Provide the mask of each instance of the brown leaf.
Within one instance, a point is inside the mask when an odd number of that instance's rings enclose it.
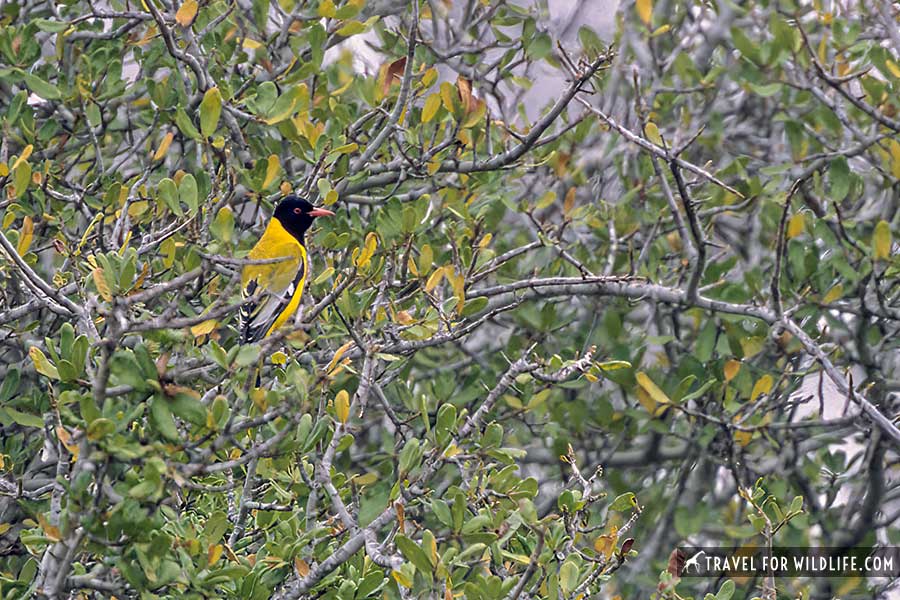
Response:
[[[681,550],[677,548],[671,552],[668,562],[667,571],[674,577],[680,577],[683,570],[686,559],[686,555]]]
[[[405,515],[405,511],[403,503],[395,502],[395,509],[397,514],[398,526],[398,531],[402,532],[404,531]]]
[[[310,573],[310,568],[307,562],[301,558],[298,557],[294,559],[294,565],[297,572],[301,577],[305,577]]]
[[[175,18],[177,23],[181,26],[186,28],[190,26],[197,14],[198,10],[198,5],[197,0],[186,0],[177,11]]]
[[[395,80],[399,83],[401,82],[406,65],[407,58],[405,56],[390,63],[386,64],[381,68],[384,70],[384,78],[382,84],[382,94],[385,95],[390,91],[391,86]]]
[[[467,114],[477,106],[477,102],[472,93],[472,89],[471,82],[460,74],[457,79],[457,86],[461,102]]]

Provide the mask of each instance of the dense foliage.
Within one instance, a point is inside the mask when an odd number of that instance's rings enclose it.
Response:
[[[900,36],[895,2],[624,0],[608,32],[596,32],[577,21],[596,2],[572,2],[572,22],[560,28],[545,1],[187,0],[0,2],[0,375],[0,593],[2,597],[281,598],[582,598],[877,597],[892,582],[852,579],[680,580],[667,561],[677,544],[867,545],[897,540],[900,287],[893,243],[900,220]],[[309,235],[312,272],[300,318],[259,344],[238,345],[239,271],[280,195],[297,191],[338,212]]]

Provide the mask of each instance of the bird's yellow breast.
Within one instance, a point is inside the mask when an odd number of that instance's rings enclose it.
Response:
[[[245,265],[242,271],[242,286],[246,287],[248,282],[255,279],[260,287],[272,292],[278,293],[286,289],[293,281],[299,269],[305,266],[306,254],[304,246],[282,226],[278,219],[272,218],[265,231],[246,258],[255,260],[274,259],[283,259],[276,262],[264,264]]]

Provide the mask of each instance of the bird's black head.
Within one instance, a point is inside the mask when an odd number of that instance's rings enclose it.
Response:
[[[274,215],[285,229],[303,243],[305,233],[312,224],[316,217],[334,215],[331,211],[321,208],[316,208],[307,200],[294,195],[288,195],[281,200],[275,210]]]

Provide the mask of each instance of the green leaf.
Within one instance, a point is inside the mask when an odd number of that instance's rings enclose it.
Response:
[[[0,404],[4,403],[13,398],[19,387],[20,377],[20,373],[18,369],[14,367],[10,367],[0,385]]]
[[[159,197],[174,214],[179,217],[183,215],[183,211],[180,205],[178,194],[175,182],[169,178],[164,178],[157,185]]]
[[[179,200],[189,207],[190,212],[195,213],[198,208],[198,187],[195,177],[191,174],[186,174],[180,181],[178,186]]]
[[[234,360],[235,365],[240,368],[252,365],[259,359],[260,353],[260,349],[258,345],[254,344],[242,345]]]
[[[190,117],[180,105],[176,110],[175,117],[175,122],[181,132],[187,137],[194,140],[198,140],[202,139],[200,134]]]
[[[420,447],[420,441],[416,438],[412,438],[406,442],[400,455],[398,463],[399,472],[402,474],[408,474],[417,466],[422,456],[422,451]]]
[[[61,99],[62,95],[58,87],[29,72],[19,69],[15,70],[22,76],[27,87],[37,95],[46,100],[56,100]]]
[[[31,20],[40,30],[53,33],[58,33],[64,31],[70,27],[70,23],[63,21],[55,21],[42,18]]]
[[[111,420],[104,418],[97,418],[91,422],[87,429],[87,433],[88,439],[95,441],[101,439],[115,431],[115,425]]]
[[[610,505],[608,510],[618,511],[620,512],[632,509],[637,506],[637,501],[634,493],[630,492],[626,492],[616,497]]]
[[[578,567],[573,560],[566,560],[562,565],[559,571],[559,585],[564,596],[568,597],[576,588],[578,584],[579,575],[579,571]]]
[[[729,579],[723,583],[716,595],[716,600],[730,600],[735,592],[735,585],[734,581]]]
[[[549,35],[545,33],[541,33],[533,38],[526,48],[526,53],[532,60],[536,61],[541,60],[547,56],[548,56],[552,48],[552,41]]]
[[[218,212],[210,227],[210,231],[214,237],[225,243],[230,243],[233,238],[235,223],[233,212],[229,206],[223,206]]]
[[[171,441],[177,441],[181,438],[176,425],[168,402],[160,396],[155,396],[150,403],[150,410],[149,421],[152,427],[164,437]]]
[[[18,424],[26,427],[43,428],[44,424],[44,420],[42,416],[25,413],[8,407],[4,409],[13,421]]]
[[[213,87],[206,91],[199,107],[200,113],[200,131],[204,138],[208,138],[215,133],[221,115],[222,107],[222,97],[218,87]]]
[[[828,177],[830,188],[830,196],[834,201],[839,202],[845,198],[850,188],[850,171],[846,158],[839,157],[831,161],[829,166]]]
[[[424,575],[431,580],[432,566],[428,556],[422,548],[412,540],[403,535],[396,535],[395,542],[402,555],[414,565],[418,571]]]
[[[173,414],[197,426],[204,426],[206,422],[206,408],[198,399],[187,393],[182,392],[176,394],[171,403],[171,410]]]
[[[129,491],[129,497],[137,499],[145,499],[149,497],[157,491],[159,487],[159,483],[157,481],[149,480],[144,480],[131,488]]]

